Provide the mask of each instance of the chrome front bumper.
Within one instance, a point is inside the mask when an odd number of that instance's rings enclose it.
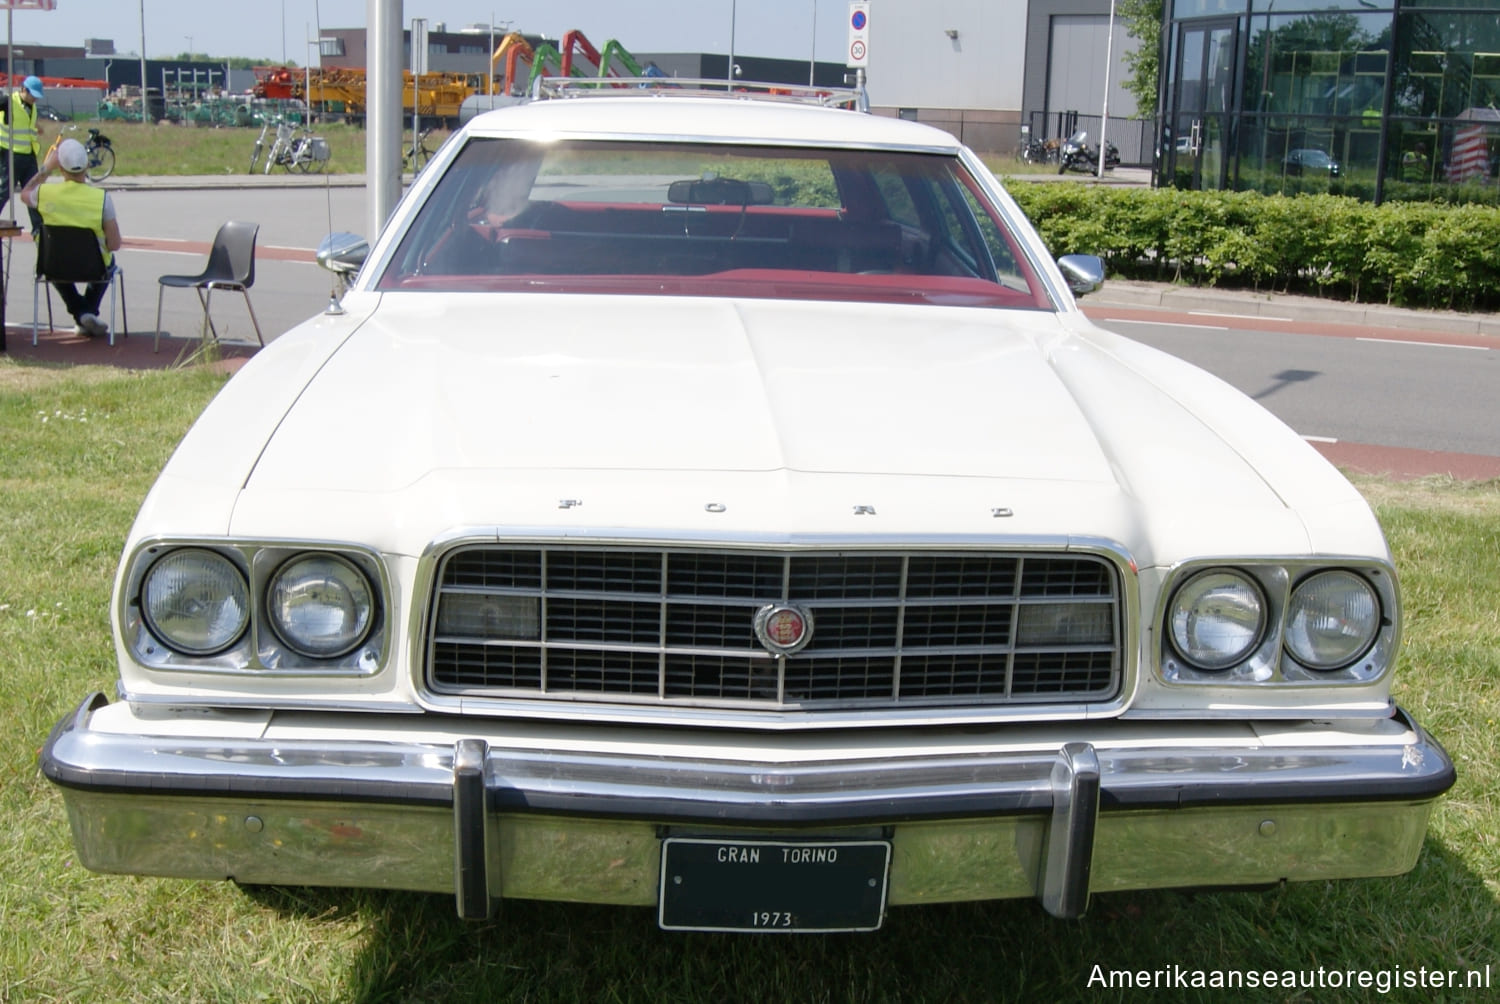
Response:
[[[1091,892],[1144,888],[1243,885],[1398,874],[1416,864],[1432,803],[1455,781],[1453,764],[1439,744],[1401,713],[1383,722],[1321,727],[1304,742],[1282,725],[1274,742],[1252,741],[1243,725],[1090,723],[1040,728],[1038,734],[1075,737],[985,749],[966,734],[947,751],[891,749],[773,759],[683,755],[683,746],[596,740],[580,751],[505,743],[500,722],[482,722],[490,738],[433,733],[433,716],[393,723],[392,716],[330,716],[275,739],[175,725],[166,735],[94,726],[93,719],[109,703],[96,693],[56,726],[41,754],[42,771],[63,790],[80,862],[95,871],[263,883],[380,887],[456,893],[460,915],[483,918],[501,896],[647,906],[657,902],[661,838],[675,835],[883,837],[892,840],[889,904],[1036,896],[1055,916],[1081,916]],[[752,737],[782,751],[788,736]]]

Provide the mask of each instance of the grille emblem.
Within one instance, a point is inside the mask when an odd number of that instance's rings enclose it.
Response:
[[[794,605],[777,603],[764,606],[757,612],[754,622],[754,629],[757,638],[765,649],[775,655],[789,655],[805,647],[812,638],[812,619],[806,611]]]

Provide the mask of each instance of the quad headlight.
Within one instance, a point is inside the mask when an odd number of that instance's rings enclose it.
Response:
[[[119,617],[125,641],[140,663],[156,669],[233,674],[258,670],[316,675],[366,675],[379,669],[388,653],[389,622],[384,606],[389,587],[380,558],[371,551],[347,545],[310,548],[302,542],[191,540],[178,543],[156,540],[146,543],[132,556],[126,571]]]
[[[1227,669],[1244,660],[1260,642],[1266,629],[1267,606],[1263,592],[1253,580],[1236,571],[1214,569],[1197,574],[1181,586],[1173,597],[1168,616],[1171,641],[1178,654],[1195,668],[1210,671]]]
[[[1168,682],[1193,684],[1368,683],[1380,678],[1392,665],[1399,635],[1399,600],[1394,576],[1387,563],[1356,560],[1335,568],[1311,559],[1248,562],[1231,567],[1216,565],[1183,568],[1161,612],[1163,673]]]
[[[367,579],[353,563],[334,553],[303,555],[283,565],[271,579],[266,596],[266,617],[277,636],[293,651],[311,658],[333,658],[347,653],[360,644],[368,634],[374,618],[373,592]]]
[[[170,552],[150,566],[142,583],[141,596],[142,615],[151,632],[172,649],[191,655],[210,655],[227,649],[244,634],[250,619],[249,589],[244,574],[233,562],[219,552],[198,548],[185,548]]]
[[[1339,669],[1359,659],[1374,643],[1381,624],[1381,606],[1374,590],[1365,579],[1348,571],[1334,570],[1312,575],[1297,585],[1291,594],[1285,627],[1285,645],[1290,654],[1307,667],[1317,670]]]

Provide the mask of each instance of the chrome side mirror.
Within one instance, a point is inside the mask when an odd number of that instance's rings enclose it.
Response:
[[[346,232],[336,232],[328,235],[320,243],[316,252],[317,264],[335,274],[335,284],[330,294],[330,300],[326,313],[338,314],[343,312],[339,302],[340,298],[362,266],[369,252],[369,245],[366,239],[358,235]]]
[[[1072,292],[1077,296],[1082,296],[1095,291],[1102,287],[1105,279],[1105,266],[1102,258],[1092,255],[1071,254],[1057,258],[1057,263]]]
[[[317,264],[344,277],[351,277],[358,272],[369,252],[368,242],[361,236],[345,232],[336,232],[330,234],[321,241],[316,253]]]

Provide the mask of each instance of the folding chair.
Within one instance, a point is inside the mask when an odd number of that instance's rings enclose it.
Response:
[[[264,342],[248,293],[255,280],[255,246],[258,230],[257,223],[231,221],[223,224],[216,234],[204,269],[196,275],[164,275],[159,277],[158,307],[153,351],[157,351],[161,334],[162,299],[166,288],[191,288],[197,293],[204,312],[201,336],[205,341],[211,330],[215,339],[219,337],[213,324],[210,311],[211,295],[215,289],[238,291],[244,296],[257,339],[263,347]]]
[[[128,315],[122,269],[119,265],[118,256],[106,267],[97,234],[91,228],[68,226],[50,226],[44,224],[39,233],[33,303],[33,347],[38,343],[39,309],[42,288],[47,288],[49,330],[53,325],[53,317],[50,284],[56,282],[79,284],[109,282],[110,312],[109,344],[113,347],[115,340],[115,299],[118,291],[122,320],[122,333],[128,337]]]

